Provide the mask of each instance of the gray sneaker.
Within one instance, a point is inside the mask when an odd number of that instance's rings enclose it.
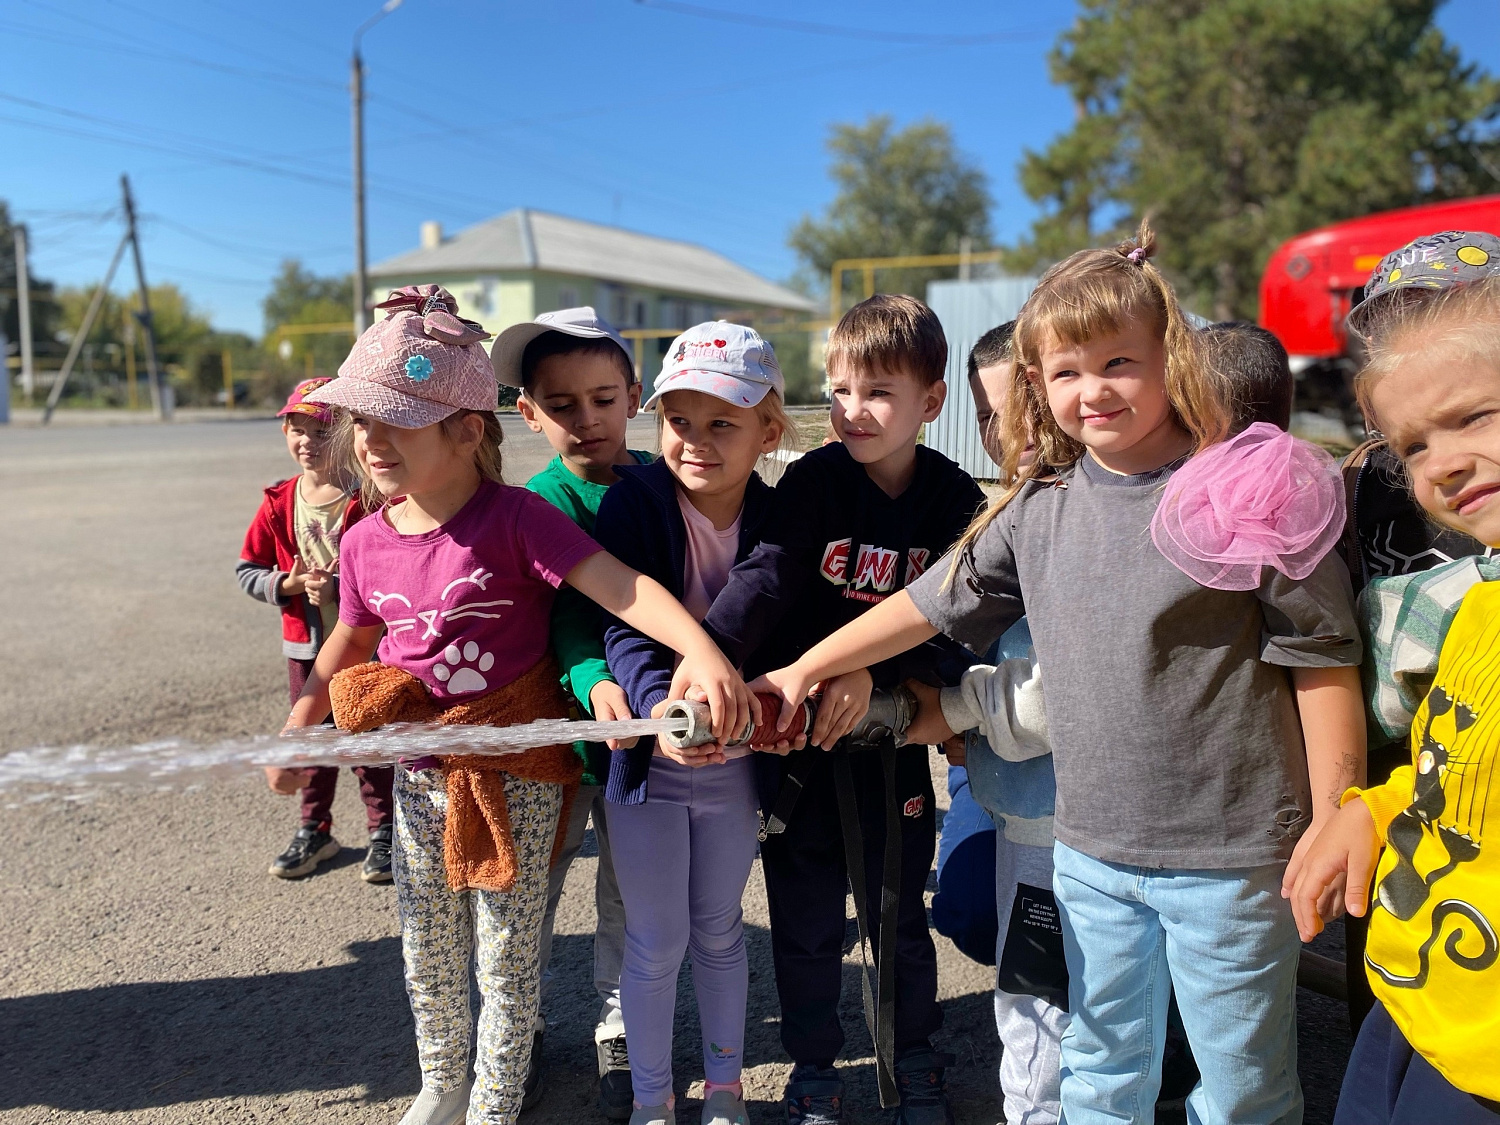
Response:
[[[716,1090],[703,1104],[701,1119],[701,1125],[749,1125],[749,1119],[746,1105],[742,1098],[736,1097],[732,1090]]]
[[[470,1097],[472,1083],[467,1079],[461,1086],[452,1090],[439,1092],[424,1086],[398,1125],[463,1125]]]
[[[629,1119],[629,1125],[676,1125],[674,1109],[664,1104],[659,1105],[635,1107]]]
[[[323,862],[336,856],[340,850],[340,845],[329,832],[321,830],[316,823],[301,825],[286,850],[277,857],[269,869],[269,874],[277,878],[290,879],[302,878],[310,874]]]

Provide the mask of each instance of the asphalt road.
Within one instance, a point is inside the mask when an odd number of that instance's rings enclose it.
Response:
[[[364,843],[362,812],[352,786],[341,785],[334,828],[345,847],[336,861],[301,883],[272,880],[264,870],[295,829],[296,808],[251,777],[189,791],[109,793],[83,803],[54,800],[0,808],[0,1122],[396,1122],[420,1084],[401,973],[393,895],[356,877]],[[6,500],[0,562],[11,626],[0,652],[0,750],[78,742],[125,744],[165,736],[208,738],[276,730],[287,708],[276,611],[241,595],[232,575],[241,540],[264,485],[292,471],[274,421],[219,421],[168,425],[16,427],[0,434],[0,478]],[[570,872],[553,952],[560,985],[548,1016],[545,1098],[524,1125],[602,1121],[593,1111],[592,848]],[[990,1012],[991,974],[939,938],[941,996],[947,1022],[937,1044],[959,1056],[950,1078],[959,1121],[987,1125],[1000,1119],[994,1073],[999,1053]],[[789,1068],[780,1053],[763,884],[757,864],[745,899],[752,986],[746,1080],[757,1125],[780,1120],[774,1103]],[[1328,1122],[1348,1045],[1342,1007],[1303,991],[1300,1026],[1309,1122]],[[848,960],[844,1007],[850,1125],[886,1121],[875,1097],[871,1051],[860,1014],[856,961]],[[689,972],[684,969],[678,1006],[677,1069],[686,1122],[701,1088]],[[523,482],[551,452],[511,415],[506,422],[507,476]],[[632,429],[632,445],[652,447],[649,421]]]

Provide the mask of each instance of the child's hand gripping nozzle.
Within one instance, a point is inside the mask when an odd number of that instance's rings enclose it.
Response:
[[[898,686],[889,690],[876,690],[871,695],[869,708],[847,738],[849,749],[865,749],[891,739],[899,746],[905,743],[905,734],[917,711],[917,698],[908,688]],[[812,731],[817,708],[817,698],[805,699],[799,707],[799,716],[786,731],[778,733],[775,725],[782,701],[772,693],[758,693],[763,717],[760,725],[748,725],[728,742],[727,746],[760,748],[774,746],[779,742],[805,738]],[[668,703],[661,717],[680,720],[686,728],[663,736],[671,745],[680,749],[703,745],[713,741],[708,704],[680,698]]]

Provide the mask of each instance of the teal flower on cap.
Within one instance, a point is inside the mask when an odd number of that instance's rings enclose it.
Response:
[[[418,354],[409,357],[405,363],[405,371],[408,377],[417,382],[425,381],[432,376],[433,368],[432,361],[426,356]]]

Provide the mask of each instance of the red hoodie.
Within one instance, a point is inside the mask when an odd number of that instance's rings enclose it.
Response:
[[[281,578],[289,572],[298,553],[294,527],[295,493],[300,477],[295,476],[266,487],[264,498],[247,532],[236,572],[242,589],[252,597],[282,607],[283,650],[287,656],[299,659],[314,659],[323,641],[321,612],[302,594],[288,600],[280,592]],[[341,525],[340,535],[366,514],[358,494],[352,496]]]

